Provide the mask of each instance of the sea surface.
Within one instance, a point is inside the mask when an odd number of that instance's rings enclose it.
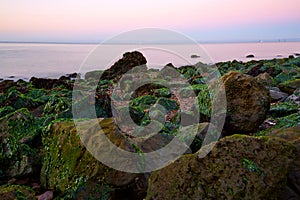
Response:
[[[139,44],[135,45],[119,44],[107,44],[103,45],[89,44],[53,44],[31,43],[0,43],[0,79],[20,79],[29,80],[32,76],[39,77],[57,78],[63,75],[75,72],[83,74],[88,71],[95,70],[103,70],[110,67],[116,61],[121,58],[123,53],[127,51],[139,50],[144,54],[148,62],[148,66],[155,68],[160,68],[166,64],[171,63],[177,67],[190,64],[194,64],[198,62],[209,63],[215,63],[223,61],[233,61],[231,60],[245,61],[288,57],[290,55],[296,55],[300,53],[300,42],[288,42],[266,43],[260,43],[234,43],[212,44],[183,44],[153,45],[149,44],[145,45]],[[250,54],[254,55],[254,58],[246,58]]]

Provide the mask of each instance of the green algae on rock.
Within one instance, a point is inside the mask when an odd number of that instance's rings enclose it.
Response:
[[[137,184],[140,184],[137,182],[145,182],[143,174],[134,174],[117,171],[106,166],[94,158],[89,151],[88,152],[80,139],[73,121],[66,121],[53,124],[49,134],[43,140],[44,149],[43,164],[41,175],[41,183],[44,188],[52,189],[58,193],[60,197],[69,196],[76,199],[76,197],[91,191],[98,191],[94,197],[114,195],[114,191],[121,191],[126,192],[126,189],[135,191],[137,196],[143,194],[143,189],[138,189]],[[121,134],[117,132],[113,119],[100,120],[100,125],[103,131],[110,140],[116,145],[130,151],[135,151],[132,147]],[[97,129],[91,128],[88,133],[90,136],[97,134],[92,132]],[[94,142],[93,137],[91,139],[84,142]],[[98,122],[94,126],[98,126]]]
[[[0,186],[0,196],[2,200],[14,200],[12,199],[21,200],[36,200],[35,194],[33,190],[28,187],[24,186],[16,185],[2,185],[4,186]]]
[[[149,185],[146,200],[164,199],[226,199],[276,199],[281,195],[284,190],[286,180],[286,176],[293,162],[296,151],[296,147],[290,143],[280,139],[265,137],[258,138],[240,135],[234,135],[220,140],[206,157],[199,159],[198,155],[205,151],[205,147],[196,153],[191,155],[184,155],[173,163],[166,167],[151,174],[149,181]]]

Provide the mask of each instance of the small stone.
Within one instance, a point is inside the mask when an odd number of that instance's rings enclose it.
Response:
[[[288,97],[288,94],[283,92],[272,90],[270,90],[270,95],[272,99],[272,102],[283,101]]]
[[[195,55],[191,55],[191,58],[200,58],[200,56],[198,55],[193,54]]]
[[[250,54],[245,57],[247,58],[252,58],[256,57],[252,54]]]

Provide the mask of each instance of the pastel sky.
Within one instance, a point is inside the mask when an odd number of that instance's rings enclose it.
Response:
[[[107,0],[51,0],[47,1],[29,0],[1,0],[0,13],[0,41],[35,41],[58,42],[97,42],[122,32],[140,28],[148,28],[150,27],[171,29],[182,33],[196,40],[207,42],[220,41],[241,41],[274,40],[284,39],[289,40],[300,40],[300,0],[294,0],[176,0]]]

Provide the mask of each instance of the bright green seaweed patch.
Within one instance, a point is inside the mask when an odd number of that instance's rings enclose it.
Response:
[[[259,168],[255,162],[249,159],[244,158],[242,161],[242,163],[243,167],[247,169],[250,172],[255,172],[259,174],[261,176],[265,175],[264,174],[264,172]]]

